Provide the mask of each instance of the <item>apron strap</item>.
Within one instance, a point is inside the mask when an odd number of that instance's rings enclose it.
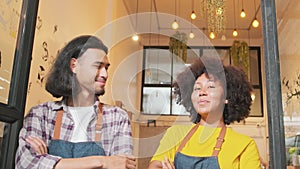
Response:
[[[224,141],[224,139],[226,132],[226,126],[224,125],[221,130],[219,136],[217,137],[217,141],[215,146],[213,150],[212,156],[218,156],[219,152],[221,149],[222,145]],[[196,131],[198,129],[199,125],[199,123],[197,123],[189,132],[185,137],[179,146],[177,150],[177,152],[180,152],[185,145]]]
[[[189,132],[185,137],[179,146],[177,150],[177,152],[180,152],[185,145],[188,141],[198,128],[199,127],[199,123],[197,123]]]
[[[98,115],[96,125],[95,140],[95,141],[100,142],[101,140],[101,136],[102,124],[102,120],[103,110],[102,112],[103,104],[100,102],[99,101],[98,108]]]
[[[224,125],[221,130],[219,136],[217,137],[217,141],[213,150],[213,152],[212,156],[218,156],[219,153],[221,149],[222,145],[225,140],[224,139],[226,132],[226,126]]]
[[[60,132],[62,123],[63,109],[61,109],[57,111],[56,119],[55,123],[54,134],[53,138],[56,140],[58,140],[60,137]]]

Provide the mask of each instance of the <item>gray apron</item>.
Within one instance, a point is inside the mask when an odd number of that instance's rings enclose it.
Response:
[[[98,116],[96,126],[95,142],[90,141],[88,142],[81,142],[75,143],[59,139],[60,137],[60,131],[62,123],[63,110],[58,110],[55,124],[53,140],[52,139],[48,147],[48,153],[52,155],[59,156],[63,158],[76,158],[90,156],[105,156],[105,152],[102,146],[101,141],[101,133],[100,133],[102,126],[102,103],[99,103],[98,108]]]
[[[219,135],[217,139],[217,141],[213,151],[212,156],[206,157],[198,157],[190,156],[183,154],[180,152],[185,145],[198,128],[199,127],[199,123],[193,127],[185,137],[179,147],[176,153],[174,160],[174,165],[176,169],[220,169],[219,163],[218,162],[218,158],[217,158],[222,145],[224,141],[224,137],[226,133],[226,128],[227,127],[223,126]]]

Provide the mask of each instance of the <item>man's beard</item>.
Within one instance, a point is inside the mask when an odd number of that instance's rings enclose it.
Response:
[[[95,92],[96,97],[97,96],[101,96],[105,94],[105,89],[102,89],[102,90]]]

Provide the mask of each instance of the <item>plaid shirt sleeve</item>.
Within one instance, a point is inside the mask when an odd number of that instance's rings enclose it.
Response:
[[[103,111],[103,127],[102,140],[103,146],[108,156],[122,154],[132,155],[133,153],[132,134],[130,122],[127,112],[122,109],[118,107],[112,107]]]
[[[19,146],[16,152],[16,156],[15,161],[16,164],[15,169],[23,169],[28,168],[33,169],[37,168],[50,169],[54,168],[55,164],[60,160],[60,157],[55,156],[47,154],[41,155],[37,155],[28,143],[24,140],[29,136],[35,137],[39,137],[47,143],[48,143],[50,137],[51,137],[49,133],[51,129],[46,129],[55,123],[48,119],[49,113],[49,109],[48,104],[41,104],[31,109],[24,119],[23,127],[20,131],[19,136]],[[47,123],[50,122],[50,124]]]

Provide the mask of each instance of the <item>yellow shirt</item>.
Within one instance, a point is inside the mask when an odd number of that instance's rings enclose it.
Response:
[[[222,147],[219,153],[218,158],[219,164],[221,169],[260,169],[260,160],[258,150],[256,144],[253,139],[248,136],[238,133],[227,127],[226,133]],[[216,140],[219,135],[221,128],[217,128],[205,127],[200,125],[197,130],[183,148],[181,152],[186,155],[199,157],[203,157],[212,156],[213,148],[216,144]],[[162,139],[161,138],[160,144],[155,154],[151,160],[152,161],[156,160],[161,161],[166,157],[173,162],[177,150],[182,140],[188,132],[194,125],[190,126],[178,125],[174,125],[168,129],[166,133]]]

